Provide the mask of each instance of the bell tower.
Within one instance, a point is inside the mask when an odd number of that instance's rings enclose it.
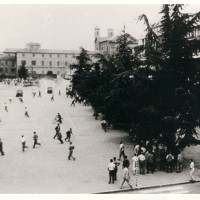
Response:
[[[97,25],[95,28],[95,38],[100,37],[100,29]]]

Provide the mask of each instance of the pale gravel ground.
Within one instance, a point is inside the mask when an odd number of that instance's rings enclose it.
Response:
[[[107,167],[110,158],[118,155],[119,147],[119,143],[122,139],[126,147],[126,153],[130,159],[133,155],[133,145],[127,134],[120,131],[110,130],[106,133],[101,129],[100,120],[96,120],[92,117],[93,112],[91,108],[76,104],[76,107],[70,107],[71,102],[71,98],[66,98],[65,91],[68,82],[63,80],[56,83],[42,80],[39,88],[35,87],[23,88],[24,94],[24,105],[14,96],[18,87],[12,86],[7,86],[0,83],[0,117],[2,121],[0,125],[0,136],[4,144],[5,157],[0,157],[0,193],[10,194],[13,193],[33,194],[37,193],[50,194],[89,193],[101,191],[113,190],[119,188],[121,173],[122,171],[120,166],[118,174],[119,180],[114,184],[109,185]],[[74,156],[76,157],[76,161],[67,161],[69,143],[66,142],[61,145],[58,140],[53,140],[55,124],[52,124],[52,120],[59,111],[64,120],[61,129],[63,136],[63,140],[65,137],[65,133],[71,126],[75,135],[71,138],[75,146]],[[185,173],[177,174],[168,174],[161,172],[157,172],[153,175],[139,176],[139,186],[143,186],[161,184],[169,182],[189,180],[188,174],[186,170]],[[21,150],[21,144],[19,140],[22,134],[26,136],[29,149],[23,154]],[[37,132],[42,146],[35,149],[32,148],[33,142],[33,131]],[[46,86],[54,85],[55,101],[50,103],[50,95],[46,94]],[[32,98],[32,91],[37,91],[41,90],[43,98]],[[29,119],[24,116],[24,107],[27,106],[29,111],[30,117]],[[186,158],[195,152],[187,150],[185,153]],[[9,112],[4,111],[4,103],[6,100]],[[7,99],[11,96],[14,101],[10,104]],[[135,177],[132,176],[131,181],[135,185]],[[61,91],[61,96],[57,96],[59,88]],[[196,175],[199,175],[197,170]],[[187,154],[187,151],[191,153]]]

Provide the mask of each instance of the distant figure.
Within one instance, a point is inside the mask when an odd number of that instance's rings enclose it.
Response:
[[[59,131],[60,131],[60,127],[59,122],[55,128],[56,132],[56,133],[53,138],[56,139],[54,138],[58,137]]]
[[[0,151],[2,156],[4,156],[5,155],[3,151],[3,144],[0,138]]]
[[[75,100],[73,100],[70,106],[76,107],[75,106]]]
[[[70,142],[71,136],[73,133],[72,132],[72,128],[70,128],[70,130],[66,132],[66,135],[65,142],[68,138],[68,142]]]
[[[28,110],[26,106],[25,109],[25,116],[29,118]]]
[[[59,95],[61,95],[61,91],[59,89]]]
[[[23,102],[23,100],[20,96],[19,98],[20,102],[24,103]]]
[[[125,148],[123,142],[121,140],[120,144],[119,157],[118,161],[119,160],[121,160],[121,156],[123,156],[124,159],[125,157]]]
[[[22,150],[24,153],[25,148],[28,148],[28,146],[26,146],[26,137],[25,139],[24,135],[22,135],[20,141],[21,139],[22,145]]]
[[[182,155],[180,151],[179,150],[177,157],[177,169],[176,173],[180,173],[181,172],[182,164]]]
[[[58,139],[61,143],[62,144],[63,144],[62,135],[60,131],[58,133],[57,139],[58,137]]]
[[[59,112],[57,116],[57,120],[61,125],[62,121],[62,118]]]
[[[114,181],[118,180],[117,179],[118,166],[121,164],[116,160],[116,156],[115,158],[114,156],[113,161],[115,165],[114,174]]]
[[[41,91],[39,91],[38,96],[39,97],[41,97]]]
[[[193,159],[190,159],[190,172],[189,172],[191,180],[190,178],[191,183],[192,182],[196,181],[195,180],[193,175],[195,168]]]
[[[7,113],[8,111],[7,106],[5,104],[5,109]]]
[[[37,142],[38,140],[38,136],[35,131],[33,137],[34,143],[33,148],[35,148],[35,145],[40,145],[41,147],[41,144]]]
[[[51,100],[52,101],[54,101],[54,95],[52,95]]]
[[[9,102],[12,103],[12,99],[10,98],[9,97]]]
[[[35,97],[36,93],[37,92],[32,92],[33,98]]]
[[[70,142],[69,150],[69,154],[68,159],[69,161],[72,157],[73,159],[74,161],[75,159],[73,156],[73,151],[75,147],[72,145],[72,142]]]

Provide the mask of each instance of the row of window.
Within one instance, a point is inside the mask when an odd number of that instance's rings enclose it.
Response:
[[[0,73],[4,73],[2,72],[8,73],[8,69],[6,68],[5,67],[3,71],[3,68],[0,68]],[[17,72],[16,71],[16,69],[15,68],[11,68],[10,72],[13,73]]]
[[[32,60],[31,63],[32,66],[34,66],[38,63],[34,60]],[[24,60],[22,60],[21,63],[22,65],[26,65],[26,61]],[[41,61],[41,65],[44,66],[45,64],[45,62],[43,61]],[[52,66],[52,61],[49,61],[49,66]],[[60,61],[57,61],[57,66],[60,66]],[[67,66],[67,62],[65,62],[65,66]]]
[[[14,66],[15,62],[13,61],[0,61],[0,64],[6,65],[10,65]]]
[[[57,57],[60,57],[61,54],[58,54],[57,53]],[[63,55],[64,55],[66,59],[67,55],[68,54],[62,54]],[[25,57],[25,53],[22,53],[22,56]],[[35,57],[35,53],[32,53],[32,56]],[[49,57],[52,57],[52,54],[50,52]],[[44,57],[44,54],[41,54],[42,57]]]

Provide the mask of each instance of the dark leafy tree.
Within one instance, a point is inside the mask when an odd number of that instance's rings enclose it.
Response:
[[[27,68],[26,68],[24,63],[23,62],[18,71],[18,77],[20,78],[27,79],[28,75],[28,71]]]

